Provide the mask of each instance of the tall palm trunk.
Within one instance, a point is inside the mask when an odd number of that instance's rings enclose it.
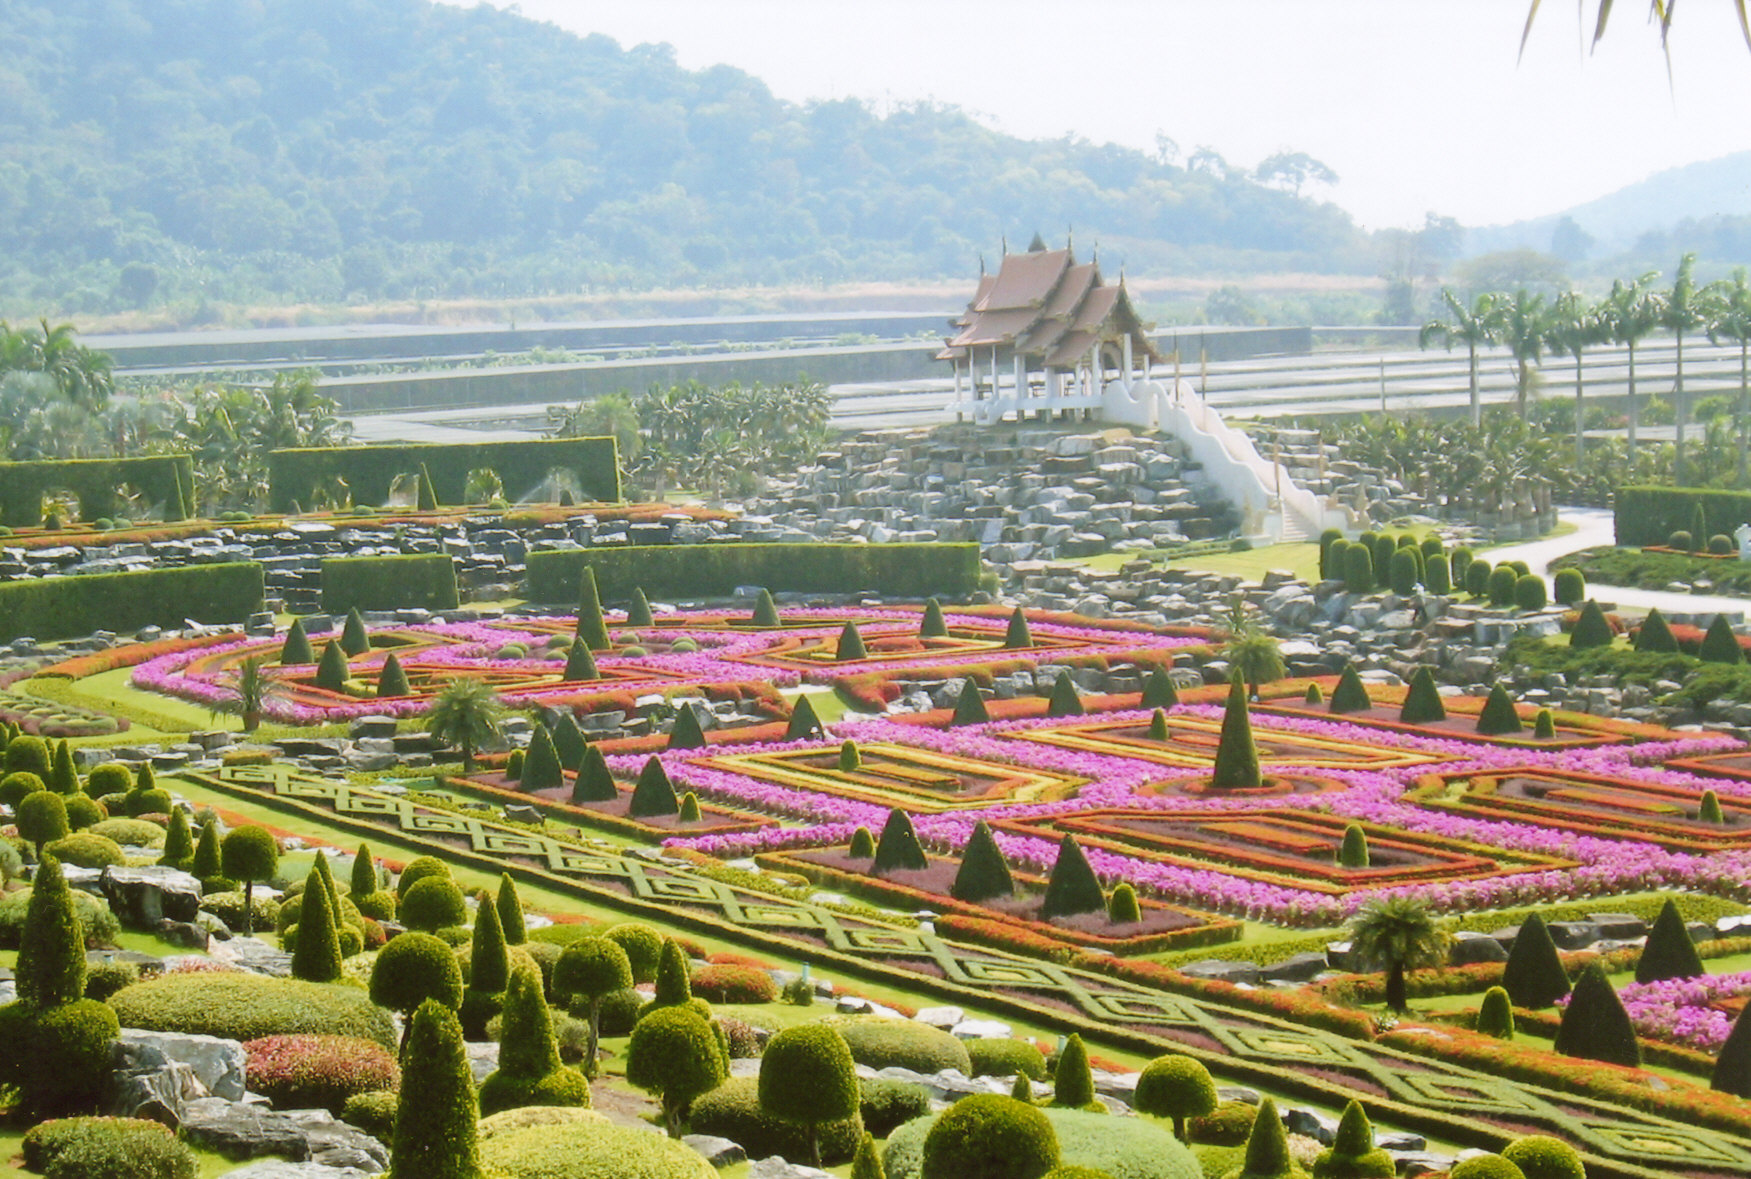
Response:
[[[1628,343],[1628,386],[1627,390],[1628,412],[1627,457],[1633,463],[1636,452],[1639,417],[1639,408],[1636,395],[1635,358],[1635,343],[1632,338]]]
[[[1686,447],[1687,404],[1683,381],[1683,335],[1682,330],[1675,332],[1676,348],[1673,392],[1675,431],[1675,482],[1678,487],[1687,486]]]
[[[1751,426],[1751,382],[1751,340],[1741,338],[1741,389],[1738,407],[1738,464],[1736,481],[1741,488],[1746,484],[1748,468],[1747,446],[1751,441],[1748,437],[1748,430]]]
[[[1472,428],[1481,428],[1481,409],[1477,348],[1476,341],[1468,341],[1469,363],[1469,405]]]
[[[1583,415],[1583,398],[1584,394],[1583,375],[1583,361],[1581,351],[1577,350],[1575,354],[1576,371],[1575,384],[1575,421],[1574,446],[1575,462],[1578,474],[1584,458]]]

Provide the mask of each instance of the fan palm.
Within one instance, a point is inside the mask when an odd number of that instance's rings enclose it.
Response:
[[[1718,343],[1723,339],[1733,340],[1740,345],[1741,386],[1735,414],[1738,437],[1738,461],[1736,481],[1741,487],[1747,483],[1747,448],[1751,443],[1748,432],[1751,428],[1751,288],[1745,268],[1736,269],[1731,278],[1710,285],[1706,290],[1708,297],[1708,332],[1711,342]]]
[[[1573,356],[1575,363],[1575,409],[1574,446],[1576,467],[1580,466],[1584,459],[1583,368],[1583,353],[1587,347],[1604,342],[1610,337],[1610,325],[1602,308],[1592,304],[1579,291],[1570,291],[1559,297],[1551,312],[1549,339],[1556,348]]]
[[[1516,411],[1522,419],[1526,417],[1535,368],[1541,359],[1548,343],[1551,326],[1551,315],[1542,295],[1520,288],[1495,303],[1494,339],[1509,349],[1516,365]]]
[[[1411,897],[1393,896],[1369,902],[1353,919],[1348,930],[1354,955],[1387,972],[1386,1005],[1392,1011],[1404,1014],[1408,1009],[1406,977],[1407,971],[1436,966],[1444,961],[1451,937],[1439,924],[1422,901]]]
[[[1660,325],[1664,300],[1662,294],[1650,289],[1659,276],[1658,272],[1648,272],[1632,282],[1615,280],[1610,294],[1604,303],[1613,340],[1627,346],[1628,374],[1627,396],[1628,406],[1627,450],[1632,462],[1636,452],[1639,406],[1636,395],[1636,348],[1638,343]]]
[[[1469,309],[1449,289],[1443,288],[1440,295],[1450,311],[1450,318],[1432,320],[1426,323],[1419,332],[1419,347],[1426,349],[1432,341],[1439,339],[1450,349],[1456,340],[1465,343],[1468,349],[1468,363],[1470,419],[1473,426],[1481,425],[1481,407],[1478,373],[1478,347],[1494,342],[1495,306],[1496,295],[1489,293],[1479,294]]]
[[[1663,302],[1660,325],[1673,333],[1675,340],[1675,365],[1673,391],[1673,401],[1675,420],[1675,483],[1680,486],[1687,486],[1686,455],[1686,430],[1689,407],[1684,389],[1683,346],[1685,333],[1704,326],[1704,302],[1692,276],[1696,255],[1688,252],[1681,259],[1673,286]]]
[[[427,715],[427,732],[435,741],[461,749],[463,774],[473,773],[475,752],[482,744],[501,737],[504,705],[486,681],[470,677],[462,677],[448,683],[433,699]]]
[[[1228,639],[1223,649],[1223,656],[1230,664],[1230,677],[1255,686],[1280,679],[1287,673],[1277,639],[1262,629],[1248,611],[1244,599],[1237,594],[1232,600],[1227,620]]]

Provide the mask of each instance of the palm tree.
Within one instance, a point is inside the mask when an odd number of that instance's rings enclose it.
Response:
[[[1741,388],[1735,415],[1738,432],[1738,463],[1736,481],[1741,487],[1747,483],[1747,446],[1751,444],[1748,432],[1751,428],[1751,288],[1745,268],[1735,270],[1731,279],[1718,281],[1706,288],[1708,316],[1707,330],[1711,342],[1718,343],[1723,339],[1735,340],[1741,348]]]
[[[1244,597],[1234,595],[1227,617],[1228,639],[1223,649],[1223,656],[1231,665],[1231,676],[1247,684],[1255,686],[1283,678],[1286,670],[1277,639],[1263,630],[1249,612]]]
[[[253,656],[243,660],[237,667],[235,681],[231,686],[233,697],[217,705],[217,711],[234,712],[242,718],[242,731],[253,732],[259,727],[265,704],[285,695],[285,686],[265,669],[270,661],[266,656]]]
[[[1627,451],[1629,459],[1633,462],[1636,450],[1639,406],[1636,396],[1636,348],[1638,343],[1660,325],[1664,300],[1662,294],[1651,289],[1653,283],[1660,277],[1658,272],[1648,272],[1630,283],[1616,279],[1605,303],[1613,340],[1626,345],[1628,354],[1628,422]]]
[[[1606,315],[1601,307],[1590,303],[1581,292],[1571,291],[1560,296],[1552,309],[1549,336],[1550,341],[1556,348],[1573,356],[1575,361],[1575,431],[1574,436],[1575,464],[1578,469],[1584,459],[1583,420],[1583,351],[1589,346],[1606,341],[1611,333]]]
[[[427,732],[435,740],[461,749],[463,774],[471,774],[474,769],[474,755],[480,745],[501,736],[504,707],[496,694],[484,680],[464,676],[450,682],[434,697],[427,715]]]
[[[1674,481],[1679,486],[1686,486],[1686,428],[1689,407],[1683,384],[1683,341],[1685,332],[1701,327],[1705,324],[1703,301],[1692,277],[1696,254],[1687,252],[1681,259],[1673,287],[1663,303],[1660,325],[1673,332],[1675,339],[1675,372],[1673,390],[1675,429],[1675,454]]]
[[[1548,343],[1551,322],[1550,313],[1541,294],[1533,294],[1523,287],[1495,304],[1494,339],[1508,347],[1516,366],[1516,407],[1519,418],[1526,418],[1534,371]]]
[[[1402,1013],[1408,1011],[1406,976],[1407,971],[1440,965],[1445,959],[1451,937],[1437,922],[1421,900],[1403,895],[1370,901],[1352,920],[1348,931],[1353,955],[1387,972],[1386,1005],[1392,1011]]]
[[[1464,342],[1468,349],[1469,399],[1471,422],[1474,427],[1481,424],[1481,406],[1478,375],[1478,347],[1495,341],[1495,294],[1485,292],[1478,295],[1469,309],[1447,288],[1442,288],[1441,295],[1451,314],[1450,320],[1430,320],[1420,330],[1418,340],[1420,348],[1426,349],[1432,340],[1439,339],[1450,349],[1455,340]]]

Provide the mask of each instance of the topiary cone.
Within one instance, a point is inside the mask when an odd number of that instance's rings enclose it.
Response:
[[[1576,623],[1569,637],[1570,648],[1581,649],[1608,647],[1613,643],[1614,637],[1610,624],[1601,608],[1595,600],[1588,600],[1581,609]]]
[[[315,662],[315,656],[301,619],[294,619],[287,633],[280,652],[279,661],[281,665],[307,665]]]
[[[678,812],[678,822],[685,824],[700,822],[702,817],[699,802],[695,793],[689,791],[681,799]]]
[[[1751,1008],[1747,1007],[1735,1018],[1732,1028],[1718,1053],[1711,1077],[1711,1089],[1751,1100],[1751,1017],[1746,1014]]]
[[[1121,882],[1113,891],[1107,902],[1107,914],[1109,923],[1115,925],[1135,924],[1141,920],[1141,911],[1139,901],[1134,887],[1127,882]]]
[[[1635,637],[1632,648],[1637,651],[1650,651],[1660,653],[1677,653],[1679,649],[1676,639],[1658,608],[1652,608]]]
[[[688,703],[679,709],[675,722],[668,736],[666,749],[677,750],[704,748],[707,742],[696,710]]]
[[[519,787],[524,791],[532,793],[557,788],[564,784],[564,773],[551,737],[546,729],[537,725],[534,730],[522,770]]]
[[[778,627],[783,625],[782,619],[775,602],[769,590],[761,587],[751,619],[753,625],[763,627]]]
[[[158,861],[160,865],[186,869],[192,861],[194,853],[194,843],[186,814],[181,807],[173,807],[171,813],[164,846]]]
[[[1490,736],[1519,734],[1525,729],[1511,698],[1502,684],[1497,682],[1493,687],[1476,723],[1476,730],[1479,734]]]
[[[1725,824],[1724,814],[1717,793],[1712,789],[1706,789],[1703,794],[1700,801],[1698,813],[1698,819],[1702,822],[1718,825]]]
[[[1554,1043],[1555,1052],[1565,1055],[1634,1067],[1641,1065],[1641,1049],[1632,1021],[1600,965],[1595,961],[1582,972],[1564,1012]]]
[[[523,908],[515,882],[508,873],[502,873],[493,903],[498,914],[499,922],[505,943],[510,947],[525,944],[527,940],[527,931]]]
[[[348,679],[348,666],[346,658],[340,646],[331,640],[325,647],[314,678],[318,687],[335,692],[343,692]]]
[[[1055,718],[1082,715],[1086,712],[1071,675],[1067,670],[1059,674],[1054,681],[1049,695],[1047,716]]]
[[[1649,933],[1635,971],[1635,981],[1639,984],[1699,977],[1706,973],[1692,937],[1676,904],[1671,898],[1667,898]]]
[[[978,820],[962,853],[961,861],[950,890],[950,896],[967,903],[977,904],[998,897],[1007,897],[1015,892],[1014,880],[1005,858],[985,820]]]
[[[1285,1128],[1273,1099],[1265,1097],[1260,1104],[1247,1140],[1240,1174],[1245,1179],[1261,1179],[1290,1176],[1294,1174],[1294,1166],[1289,1151]]]
[[[673,785],[665,768],[659,758],[652,756],[646,762],[635,785],[629,805],[628,814],[633,817],[656,817],[679,814],[679,803]]]
[[[419,1078],[418,1083],[403,1086],[398,1104],[388,1179],[481,1179],[477,1131],[479,1111],[469,1060],[456,1014],[446,1006],[430,998],[422,1003],[412,1019],[403,1060],[404,1075]]]
[[[976,683],[969,675],[963,682],[950,722],[950,727],[955,727],[988,722],[991,718]]]
[[[878,876],[901,870],[922,870],[928,867],[928,860],[907,813],[896,807],[890,811],[876,848],[871,873]]]
[[[1514,1006],[1534,1010],[1553,1006],[1559,998],[1570,993],[1570,983],[1546,924],[1535,912],[1523,922],[1513,943],[1502,976],[1502,985],[1512,999]]]
[[[339,644],[346,655],[351,656],[363,654],[370,649],[369,635],[361,614],[356,606],[348,610]]]
[[[80,923],[59,861],[52,855],[42,856],[35,874],[23,924],[20,930],[16,968],[17,1000],[40,1009],[56,1007],[82,999],[87,974],[86,953]]]
[[[1105,912],[1106,898],[1098,879],[1075,837],[1066,833],[1061,839],[1040,910],[1042,919],[1049,920],[1053,918]]]
[[[1549,708],[1540,708],[1535,715],[1534,728],[1534,738],[1541,740],[1553,740],[1556,736],[1556,730],[1554,716]]]
[[[1304,702],[1308,705],[1317,705],[1323,703],[1325,698],[1319,683],[1309,683],[1304,695]]]
[[[866,826],[858,826],[853,833],[848,846],[848,856],[857,859],[866,859],[873,858],[876,853],[876,844],[873,836]]]
[[[1446,719],[1446,712],[1431,671],[1426,667],[1419,667],[1412,677],[1406,697],[1400,711],[1399,721],[1409,724],[1424,724]]]
[[[1145,684],[1138,707],[1154,709],[1168,709],[1179,705],[1177,690],[1171,677],[1165,669],[1157,667],[1151,673]]]
[[[380,698],[409,696],[412,691],[409,680],[396,654],[392,652],[387,655],[379,674],[376,695]]]
[[[570,709],[564,709],[551,729],[551,738],[561,766],[568,771],[577,771],[582,764],[588,745]]]
[[[299,913],[298,932],[291,962],[291,973],[294,978],[310,982],[329,983],[339,979],[342,972],[342,956],[335,913],[329,891],[314,867],[307,877]]]
[[[1516,1027],[1511,998],[1503,987],[1497,986],[1485,991],[1477,1016],[1476,1030],[1481,1034],[1506,1041],[1514,1038]]]
[[[1085,1046],[1079,1034],[1073,1034],[1068,1037],[1056,1063],[1053,1075],[1054,1090],[1050,1105],[1055,1107],[1083,1109],[1096,1104],[1096,1097],[1091,1068]]]
[[[592,568],[585,566],[580,573],[580,597],[577,618],[576,634],[591,651],[609,651],[612,646],[602,609],[596,578]]]
[[[1214,789],[1258,789],[1263,783],[1258,752],[1252,733],[1248,702],[1244,684],[1237,678],[1231,685],[1224,712],[1218,747],[1210,783]]]
[[[1032,648],[1033,642],[1027,618],[1018,605],[1013,611],[1008,624],[1002,649],[1011,650]]]
[[[575,635],[568,652],[563,675],[564,680],[568,682],[594,681],[600,676],[592,653],[582,634]]]
[[[1712,621],[1698,650],[1698,657],[1705,662],[1735,665],[1745,663],[1745,656],[1736,636],[1723,615],[1717,614]]]
[[[642,587],[634,587],[631,601],[627,610],[626,625],[630,628],[641,629],[653,627],[656,623],[647,597]]]
[[[824,734],[824,728],[808,695],[804,694],[796,698],[786,729],[784,740],[789,741],[805,740]]]
[[[933,597],[927,600],[922,616],[918,634],[922,638],[946,637],[948,633],[945,619],[940,604],[936,598]]]
[[[1170,733],[1165,712],[1160,708],[1156,708],[1152,713],[1149,725],[1148,740],[1159,742],[1165,742],[1169,740]]]
[[[854,740],[846,739],[841,745],[838,756],[838,769],[842,772],[851,772],[860,769],[863,763],[857,744]]]
[[[841,662],[862,660],[868,657],[867,649],[855,622],[847,620],[844,624],[835,648],[835,660]]]
[[[1341,867],[1352,870],[1367,869],[1370,865],[1370,849],[1365,831],[1359,824],[1351,823],[1346,827],[1339,851],[1338,860]]]
[[[1331,696],[1328,711],[1335,714],[1344,714],[1368,711],[1374,706],[1365,687],[1353,665],[1346,665]]]
[[[611,802],[618,797],[618,789],[599,748],[591,744],[586,749],[579,771],[573,784],[570,802],[575,803]]]
[[[1388,1153],[1375,1147],[1373,1129],[1359,1101],[1351,1100],[1347,1105],[1341,1118],[1331,1147],[1316,1158],[1312,1171],[1313,1179],[1392,1179],[1397,1173],[1396,1163]]]

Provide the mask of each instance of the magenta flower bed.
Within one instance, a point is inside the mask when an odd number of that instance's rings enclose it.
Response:
[[[1710,1005],[1721,1000],[1751,996],[1751,971],[1641,984],[1626,984],[1618,993],[1639,1035],[1711,1053],[1717,1053],[1731,1030],[1733,1019],[1729,1014]],[[1567,1008],[1567,996],[1557,1006]]]

